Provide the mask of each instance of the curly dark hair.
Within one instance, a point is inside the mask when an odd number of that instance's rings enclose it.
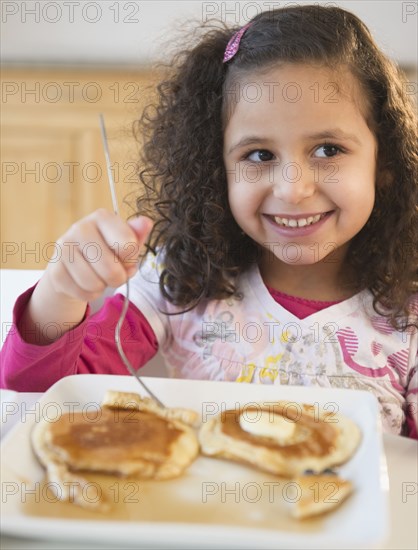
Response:
[[[367,106],[366,121],[377,138],[378,150],[375,205],[368,222],[350,243],[347,260],[358,275],[357,290],[368,288],[373,294],[375,312],[387,316],[394,328],[406,329],[412,296],[417,292],[418,252],[418,202],[417,173],[418,161],[416,117],[412,101],[408,96],[402,72],[378,48],[365,24],[355,15],[340,8],[307,5],[278,9],[258,14],[244,34],[237,54],[227,63],[222,62],[225,47],[235,30],[218,21],[211,21],[199,26],[203,33],[193,45],[176,53],[168,66],[164,65],[167,75],[157,88],[157,100],[145,109],[140,119],[134,122],[134,134],[144,142],[138,171],[142,193],[137,199],[137,213],[150,216],[155,222],[148,244],[152,250],[164,247],[164,267],[160,279],[160,291],[172,303],[186,309],[194,308],[202,299],[218,299],[239,295],[234,280],[260,258],[260,246],[242,232],[232,216],[228,203],[226,172],[223,161],[223,132],[227,107],[226,87],[244,75],[282,62],[319,64],[333,69],[348,68],[358,81],[365,95]]]

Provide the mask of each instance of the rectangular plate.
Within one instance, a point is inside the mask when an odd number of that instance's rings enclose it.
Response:
[[[43,483],[44,472],[33,453],[30,441],[31,428],[40,417],[52,422],[62,413],[80,409],[93,423],[100,412],[100,404],[107,389],[143,393],[133,378],[126,376],[92,375],[77,375],[64,378],[48,390],[32,410],[28,410],[21,404],[21,420],[5,437],[1,446],[1,474],[2,484],[1,527],[3,533],[22,537],[103,542],[140,547],[158,546],[168,548],[348,548],[377,546],[385,537],[388,521],[388,481],[376,398],[367,392],[354,390],[258,385],[223,382],[146,378],[150,388],[167,406],[191,408],[201,412],[203,422],[222,410],[251,404],[284,400],[310,404],[343,414],[355,421],[362,431],[362,443],[352,459],[339,469],[341,476],[353,482],[355,491],[335,512],[314,519],[299,521],[289,517],[288,503],[298,499],[294,483],[224,460],[199,457],[181,478],[162,482],[125,480],[121,478],[112,478],[105,488],[93,475],[86,498],[94,500],[101,489],[111,496],[113,511],[107,516],[81,509],[70,503],[54,502]]]

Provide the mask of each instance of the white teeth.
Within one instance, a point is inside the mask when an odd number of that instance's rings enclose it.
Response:
[[[274,219],[277,224],[280,225],[294,228],[299,227],[303,227],[317,222],[327,214],[325,213],[319,214],[314,216],[310,216],[307,218],[302,218],[296,219],[279,217],[275,216]]]

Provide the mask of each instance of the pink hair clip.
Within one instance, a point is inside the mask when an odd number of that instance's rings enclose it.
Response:
[[[249,22],[234,34],[229,41],[227,45],[224,53],[223,62],[224,63],[232,59],[236,54],[239,48],[240,42],[243,35],[248,28],[252,24]]]

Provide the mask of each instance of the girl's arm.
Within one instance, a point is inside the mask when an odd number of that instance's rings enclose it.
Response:
[[[107,299],[101,310],[90,316],[87,307],[86,318],[73,329],[67,330],[61,336],[57,332],[57,326],[50,325],[51,334],[56,334],[53,343],[41,346],[27,342],[28,336],[19,329],[19,320],[35,290],[31,288],[19,297],[14,308],[14,322],[1,351],[0,386],[20,391],[44,391],[62,377],[74,374],[87,373],[114,374],[128,374],[118,354],[114,338],[114,331],[123,303],[123,296],[119,294]],[[157,352],[158,344],[154,332],[141,312],[131,302],[121,332],[123,349],[135,368],[139,368],[147,363]],[[37,340],[37,330],[32,335],[33,339]]]

